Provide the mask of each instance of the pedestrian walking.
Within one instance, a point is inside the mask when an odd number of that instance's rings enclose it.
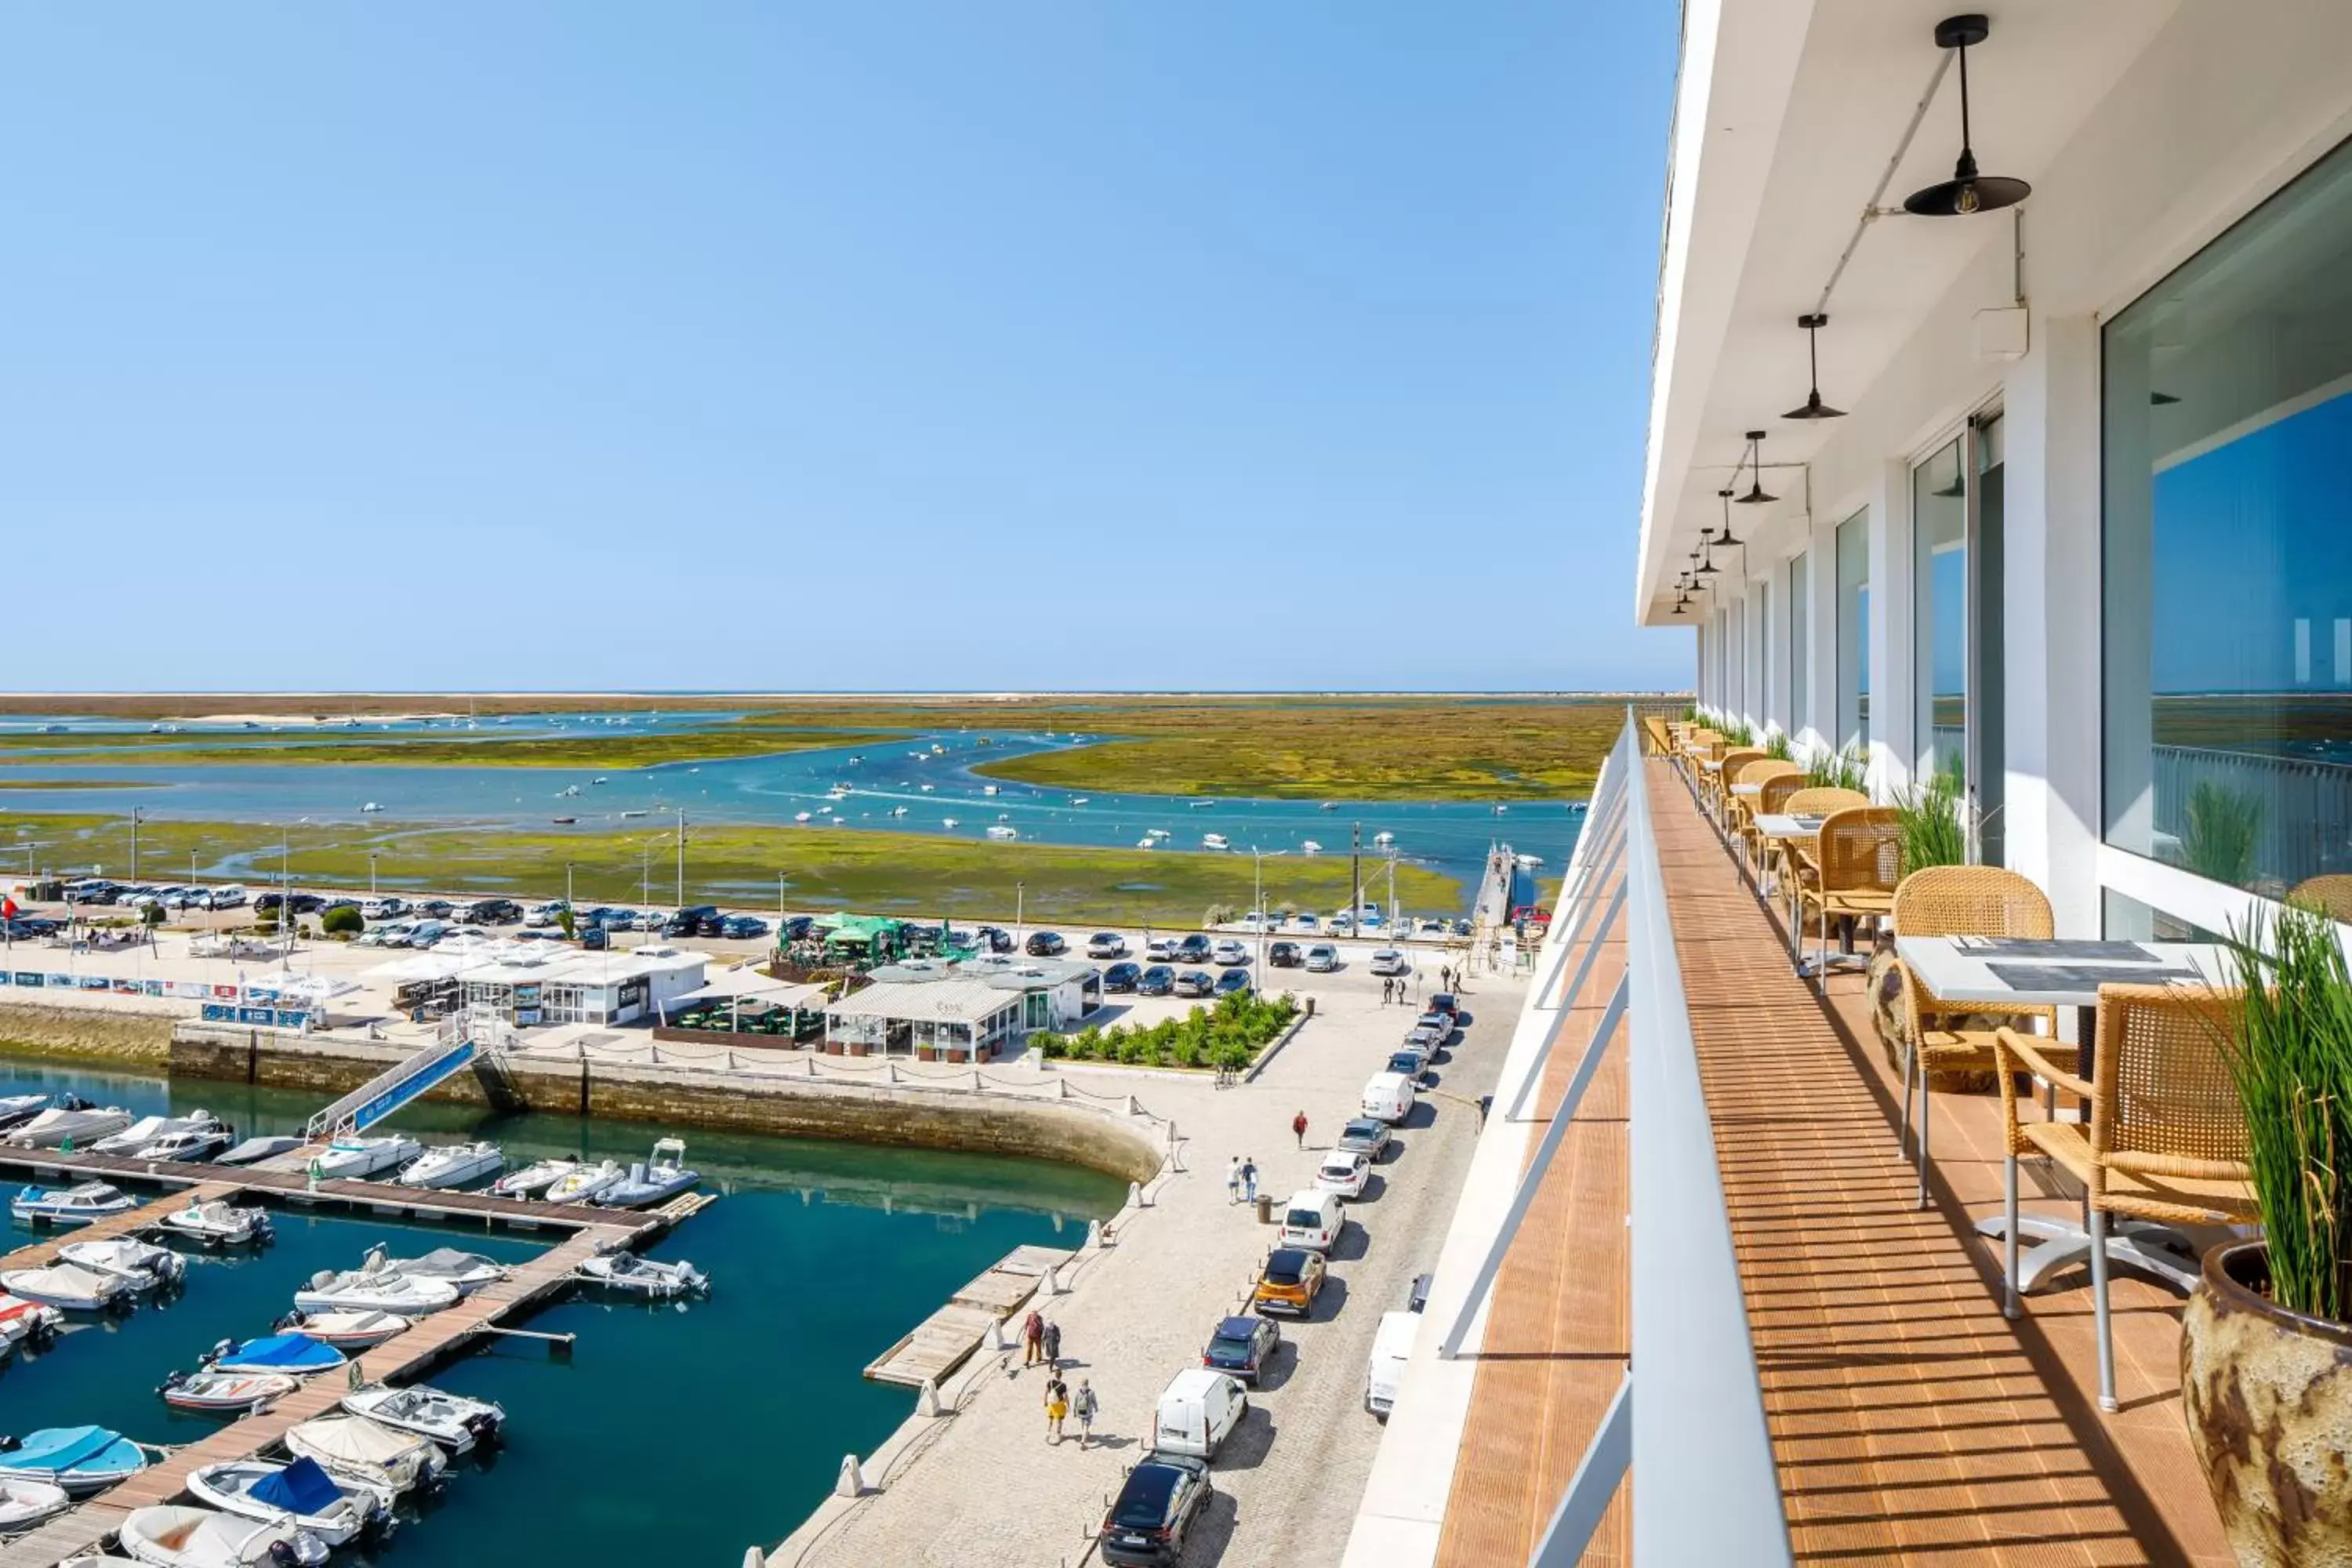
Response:
[[[1062,1340],[1062,1331],[1057,1322],[1048,1321],[1044,1327],[1042,1337],[1043,1349],[1049,1366],[1057,1375]]]
[[[1245,1157],[1242,1171],[1245,1202],[1255,1204],[1256,1197],[1257,1170],[1253,1158]]]
[[[1308,1124],[1307,1114],[1301,1110],[1296,1114],[1292,1125],[1297,1147],[1303,1149],[1305,1137]]]
[[[1382,984],[1382,993],[1381,1005],[1385,1006],[1391,1003],[1393,987],[1393,980],[1384,977]]]
[[[1036,1364],[1042,1352],[1045,1326],[1041,1314],[1034,1310],[1028,1313],[1024,1325],[1024,1367]]]
[[[1056,1376],[1050,1379],[1045,1390],[1045,1400],[1049,1442],[1058,1445],[1063,1436],[1063,1424],[1069,1412],[1067,1385]]]
[[[1091,1428],[1098,1410],[1098,1400],[1088,1380],[1082,1378],[1073,1398],[1071,1409],[1081,1427],[1081,1449],[1086,1449],[1090,1444]]]
[[[1227,1180],[1229,1203],[1241,1201],[1242,1173],[1243,1163],[1240,1157],[1236,1156],[1230,1161]]]

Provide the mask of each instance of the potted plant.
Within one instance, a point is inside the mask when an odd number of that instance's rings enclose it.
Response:
[[[2352,976],[2332,921],[2290,907],[2265,929],[2260,921],[2228,939],[2243,986],[2242,1037],[2225,1055],[2244,1117],[2248,1164],[2264,1238],[2214,1247],[2186,1310],[2180,1352],[2184,1406],[2191,1438],[2238,1562],[2250,1567],[2352,1563]]]

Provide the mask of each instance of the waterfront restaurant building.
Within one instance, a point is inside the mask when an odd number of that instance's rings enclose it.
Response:
[[[551,944],[532,944],[461,970],[453,975],[463,1006],[488,1008],[516,1026],[564,1024],[628,1025],[657,1017],[661,1008],[703,985],[709,955],[664,946],[639,947],[624,953],[587,952]]]
[[[1814,760],[1847,752],[1881,804],[1943,773],[1961,794],[1968,858],[2032,882],[2060,939],[2183,940],[2242,925],[2290,895],[2352,917],[2352,4],[2335,0],[2032,0],[1969,18],[1921,0],[1686,0],[1669,142],[1633,616],[1643,627],[1689,627],[1702,713]],[[1643,1568],[1740,1563],[2222,1563],[2234,1561],[2182,1391],[2184,1285],[2105,1255],[2075,1179],[2052,1160],[2021,1159],[2024,1212],[2074,1258],[2004,1304],[2002,1223],[2009,1117],[2044,1118],[2043,1103],[1938,1082],[1909,1100],[1859,971],[1800,977],[1773,898],[1757,896],[1675,765],[1628,762],[1622,880],[1606,863],[1584,947],[1573,874],[1451,1226],[1344,1561],[1349,1568],[1576,1561],[1584,1545]],[[2111,1050],[2074,1002],[2055,1009],[2060,1044]],[[1963,81],[1974,172],[1961,163]]]

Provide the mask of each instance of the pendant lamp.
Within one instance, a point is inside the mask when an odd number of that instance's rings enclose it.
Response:
[[[1753,468],[1750,492],[1736,498],[1740,504],[1758,504],[1773,502],[1779,499],[1765,492],[1760,485],[1760,443],[1768,432],[1761,430],[1751,430],[1746,433],[1751,448]]]
[[[1811,387],[1806,404],[1784,415],[1784,418],[1794,420],[1820,420],[1844,416],[1844,412],[1827,405],[1823,401],[1819,390],[1817,340],[1818,330],[1828,323],[1827,315],[1809,313],[1798,317],[1798,325],[1808,333]]]
[[[1733,537],[1730,514],[1727,510],[1734,493],[1732,489],[1727,488],[1717,492],[1723,510],[1723,519],[1721,537],[1714,542],[1727,547],[1744,547],[1743,543]]]
[[[1953,178],[1912,193],[1904,202],[1905,210],[1916,216],[1967,216],[2011,206],[2030,196],[2032,186],[2025,181],[2006,177],[1979,175],[1971,147],[1967,48],[1982,43],[1990,34],[1989,19],[1980,13],[1948,17],[1937,25],[1934,34],[1938,48],[1958,49],[1962,142]]]

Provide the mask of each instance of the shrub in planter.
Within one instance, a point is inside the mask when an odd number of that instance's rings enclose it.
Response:
[[[320,921],[320,930],[329,935],[361,933],[365,928],[365,921],[361,910],[354,907],[344,905],[327,910]]]

